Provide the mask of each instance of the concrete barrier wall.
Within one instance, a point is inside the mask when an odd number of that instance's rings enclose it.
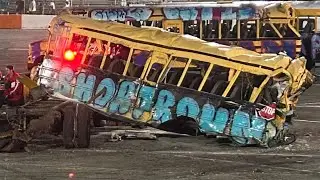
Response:
[[[44,29],[48,28],[48,26],[50,22],[54,16],[55,15],[22,15],[22,29]]]
[[[1,14],[0,17],[0,29],[21,29],[22,22],[21,22],[22,20],[21,15],[9,15]]]
[[[44,29],[48,28],[48,26],[53,17],[56,17],[53,15],[0,15],[0,29]]]

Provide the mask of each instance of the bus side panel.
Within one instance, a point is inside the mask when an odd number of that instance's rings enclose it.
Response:
[[[72,92],[70,84],[72,81],[71,77],[76,74],[70,68],[64,67],[59,73],[60,85],[55,87],[56,92],[67,94],[72,93],[69,97],[85,102],[92,98],[96,94],[105,89],[105,93],[99,96],[92,104],[95,108],[104,112],[112,117],[121,117],[134,121],[147,122],[156,121],[164,123],[170,120],[174,120],[178,117],[185,117],[181,119],[184,120],[192,119],[199,125],[202,132],[207,133],[212,133],[229,135],[232,127],[232,122],[231,117],[234,117],[236,107],[226,106],[222,97],[186,88],[177,87],[173,85],[160,84],[157,88],[146,84],[142,85],[129,78],[113,74],[101,74],[92,70],[86,69],[86,73],[79,73],[76,77],[76,83]],[[264,133],[259,124],[253,122],[252,116],[247,116],[251,118],[241,118],[237,120],[235,126],[241,131],[250,132],[254,129],[260,131],[254,133]],[[247,133],[239,136],[247,139],[253,136]],[[70,87],[66,89],[68,84]],[[248,112],[251,114],[255,112]],[[69,92],[65,93],[66,90]]]

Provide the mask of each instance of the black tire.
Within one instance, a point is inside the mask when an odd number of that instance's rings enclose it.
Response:
[[[294,143],[296,141],[296,137],[295,134],[290,133],[286,133],[284,138],[286,139],[283,140],[283,144],[286,145],[288,145]]]
[[[64,113],[63,124],[63,139],[64,147],[67,148],[74,148],[73,140],[74,136],[74,127],[75,111],[74,106],[67,106],[65,109]]]

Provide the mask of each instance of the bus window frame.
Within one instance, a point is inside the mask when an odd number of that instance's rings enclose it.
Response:
[[[114,43],[122,44],[123,45],[129,48],[131,48],[132,47],[134,43],[130,41],[126,42],[128,40],[124,40],[120,38],[111,36],[112,35],[103,34],[89,31],[84,29],[77,28],[72,32],[75,32],[80,35],[86,36],[99,39],[103,39],[107,41],[110,40]],[[182,51],[176,51],[173,55],[175,56],[189,59],[189,57],[190,57],[198,59],[207,59],[208,57],[207,55],[197,54],[197,57],[194,56],[192,52]],[[257,69],[260,73],[258,74],[264,74],[268,75],[272,73],[272,70],[264,69],[248,65],[242,65],[241,68],[244,68],[245,73],[246,72],[251,72],[252,69]],[[217,65],[221,64],[225,64],[223,66],[227,68],[234,68],[234,67],[233,63],[224,60],[217,57],[217,61],[222,63],[216,63]],[[151,45],[146,45],[144,46],[142,42],[141,48],[147,51],[151,51],[152,52],[154,51],[154,47]],[[169,49],[160,47],[158,47],[160,52],[169,52],[166,54],[172,54]],[[206,62],[210,62],[208,61],[203,61]],[[128,44],[132,43],[131,44],[131,45]]]
[[[85,49],[81,62],[81,64],[85,64],[84,63],[88,54],[88,50],[91,43],[92,37],[91,36],[87,36],[88,38],[88,39]]]
[[[230,91],[237,79],[241,72],[244,72],[240,70],[237,70],[235,74],[233,76],[229,82],[229,83],[222,95],[224,97],[226,97]]]
[[[188,58],[188,60],[186,66],[183,71],[177,85],[177,87],[180,87],[183,81],[189,67],[191,63],[192,59],[193,58]]]
[[[176,19],[174,20],[169,20],[163,19],[162,22],[162,28],[167,31],[167,28],[168,26],[170,27],[178,27],[179,29],[179,34],[184,34],[184,25],[183,20]],[[174,24],[173,25],[173,26],[169,26],[171,24],[170,23]]]
[[[213,62],[212,64],[211,62],[204,76],[203,77],[203,78],[198,88],[198,91],[201,91],[207,80],[214,66]]]
[[[102,71],[106,62],[106,58],[108,54],[108,51],[110,47],[111,43],[112,42],[108,41],[107,46],[106,45],[104,55],[102,61],[100,65],[100,68]]]
[[[128,57],[126,63],[124,70],[122,74],[124,76],[128,76],[127,73],[128,70],[131,62],[132,57],[134,50],[134,48],[130,47],[129,46],[130,49]]]
[[[270,80],[271,76],[267,76],[263,81],[258,88],[256,87],[254,87],[254,88],[249,99],[249,103],[250,102],[254,103],[258,97],[261,93],[263,89],[268,82]]]
[[[140,77],[140,79],[143,79],[143,81],[148,83],[152,85],[154,85],[158,84],[167,68],[172,59],[173,56],[170,54],[162,53],[162,52],[160,53],[165,54],[169,56],[167,62],[165,63],[161,63],[156,61],[158,60],[154,57],[155,51],[151,51],[152,55],[149,56],[145,65],[142,73]],[[154,64],[157,63],[163,65],[163,66],[158,78],[157,77],[156,81],[152,81],[148,79],[148,76],[151,70],[153,64]]]

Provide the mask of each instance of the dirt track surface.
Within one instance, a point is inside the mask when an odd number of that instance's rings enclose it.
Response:
[[[63,149],[61,137],[48,136],[37,139],[29,146],[31,153],[0,154],[0,179],[16,180],[33,179],[68,179],[69,173],[75,173],[74,179],[144,179],[159,180],[168,179],[172,180],[179,179],[219,179],[224,180],[243,179],[250,180],[256,179],[261,180],[266,179],[293,180],[297,179],[316,180],[320,179],[320,145],[319,116],[320,100],[319,85],[315,85],[302,96],[297,113],[299,118],[294,122],[293,129],[298,136],[297,141],[292,145],[269,149],[257,147],[233,147],[228,144],[217,143],[215,139],[208,139],[204,137],[196,137],[172,138],[162,137],[157,140],[126,140],[118,142],[108,142],[105,137],[93,138],[90,149]],[[5,43],[0,44],[0,65],[14,63],[18,72],[23,72],[26,62],[27,46],[29,42],[43,38],[46,31],[32,31],[0,30],[0,41]]]

